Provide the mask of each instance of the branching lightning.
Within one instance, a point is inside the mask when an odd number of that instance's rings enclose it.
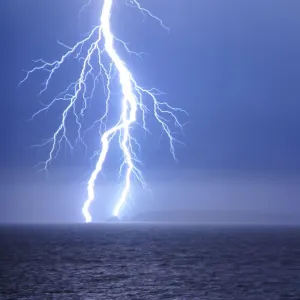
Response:
[[[132,129],[139,124],[137,119],[140,112],[141,118],[141,127],[148,132],[146,125],[146,113],[151,111],[169,139],[171,156],[176,160],[174,143],[178,141],[172,133],[169,123],[171,121],[182,130],[182,125],[176,117],[176,112],[186,112],[181,109],[175,108],[165,102],[161,102],[156,98],[162,93],[156,89],[145,89],[139,85],[125,63],[117,52],[115,44],[120,43],[128,53],[139,55],[128,48],[126,43],[114,36],[111,29],[111,19],[113,0],[104,0],[98,26],[94,27],[88,35],[72,47],[59,43],[66,48],[65,54],[58,60],[49,63],[42,59],[37,60],[34,68],[26,73],[25,77],[20,83],[26,81],[31,74],[37,71],[47,71],[48,75],[40,94],[46,91],[56,71],[71,57],[77,59],[81,64],[81,69],[78,79],[69,86],[49,103],[36,112],[33,117],[49,109],[58,101],[63,101],[67,103],[61,116],[61,122],[51,138],[40,146],[50,144],[50,151],[48,157],[43,164],[43,169],[47,170],[51,162],[58,154],[64,140],[71,148],[75,147],[68,138],[66,119],[73,115],[78,126],[76,141],[84,143],[83,138],[84,134],[82,124],[89,101],[93,98],[95,87],[100,77],[102,78],[106,89],[105,112],[91,127],[99,125],[99,151],[95,154],[98,159],[87,183],[87,197],[82,208],[82,212],[86,222],[91,222],[92,218],[89,209],[95,197],[95,185],[97,177],[102,172],[111,143],[117,138],[117,142],[123,154],[123,160],[119,169],[119,176],[124,175],[124,183],[122,191],[115,205],[113,212],[113,216],[119,216],[130,195],[131,179],[136,178],[145,189],[146,183],[138,166],[140,162],[134,150],[136,146],[140,147],[136,138],[132,136]],[[122,96],[120,100],[121,112],[120,117],[114,126],[108,128],[106,121],[110,110],[111,88],[111,83],[114,76],[118,78]],[[138,0],[131,0],[126,4],[137,8],[144,16],[148,16],[159,22],[162,27],[168,30],[163,21],[141,6]],[[145,96],[151,100],[151,107],[145,105]],[[108,65],[103,62],[104,55],[109,59]],[[87,52],[83,49],[88,45]],[[94,82],[90,87],[89,81]]]

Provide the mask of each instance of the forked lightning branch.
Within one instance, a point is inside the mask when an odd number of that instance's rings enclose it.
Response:
[[[43,169],[47,170],[52,160],[58,155],[63,141],[73,148],[73,144],[68,135],[67,119],[73,117],[77,127],[77,141],[83,142],[82,123],[85,117],[89,102],[93,98],[105,107],[105,113],[94,122],[92,126],[99,126],[99,135],[95,136],[99,143],[96,161],[87,183],[87,195],[82,208],[82,212],[86,222],[91,222],[90,206],[95,199],[95,186],[97,178],[105,166],[105,162],[112,143],[117,143],[122,153],[122,160],[119,167],[119,175],[122,176],[123,184],[122,190],[116,201],[113,211],[113,215],[119,217],[130,196],[131,181],[136,178],[145,189],[146,184],[139,166],[139,159],[134,150],[137,146],[141,146],[132,132],[135,126],[141,123],[144,130],[148,131],[146,120],[146,113],[152,113],[169,140],[171,156],[176,160],[174,143],[178,142],[174,137],[172,127],[183,128],[175,113],[184,111],[159,100],[160,91],[154,88],[148,89],[142,87],[127,66],[125,58],[120,56],[116,49],[115,44],[121,44],[129,55],[133,53],[121,39],[115,36],[111,29],[111,17],[113,13],[113,6],[117,0],[98,0],[103,3],[99,16],[99,24],[91,30],[87,37],[81,40],[72,47],[66,46],[66,52],[57,60],[50,62],[40,59],[36,60],[34,68],[27,72],[21,83],[27,80],[31,74],[37,71],[47,72],[47,77],[40,94],[50,88],[51,82],[58,69],[63,68],[67,59],[74,58],[80,66],[80,70],[77,80],[66,86],[65,90],[35,113],[33,117],[48,110],[58,102],[62,100],[65,106],[60,118],[60,122],[50,138],[40,146],[50,145],[50,150],[48,156],[43,163]],[[113,75],[117,76],[119,84],[119,104],[122,111],[115,125],[109,128],[106,123],[107,118],[112,107],[110,104],[112,91],[111,86]],[[139,10],[143,15],[151,18],[165,29],[167,29],[162,20],[154,15],[136,0],[130,0],[126,4]],[[106,92],[102,97],[94,97],[93,92],[100,79],[104,81]],[[104,56],[108,57],[109,63],[104,63]],[[96,196],[101,202],[101,194]],[[148,105],[144,104],[146,97]],[[136,120],[138,115],[142,120]]]

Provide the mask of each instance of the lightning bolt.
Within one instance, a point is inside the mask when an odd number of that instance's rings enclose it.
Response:
[[[182,129],[182,125],[176,116],[176,112],[187,113],[182,109],[173,107],[165,102],[161,102],[156,98],[163,93],[154,88],[147,89],[140,86],[116,50],[115,43],[120,44],[130,54],[141,55],[130,50],[126,43],[116,37],[111,31],[111,19],[113,0],[104,0],[99,21],[99,25],[94,27],[86,37],[71,47],[59,42],[63,46],[68,50],[59,59],[49,63],[42,59],[35,60],[36,66],[27,72],[20,84],[27,80],[31,74],[37,71],[46,71],[48,75],[40,94],[46,91],[56,71],[62,67],[66,60],[72,57],[78,60],[81,64],[81,69],[78,79],[70,84],[65,90],[53,99],[50,103],[46,104],[32,116],[32,118],[49,109],[58,101],[63,101],[67,103],[61,115],[61,122],[51,138],[39,146],[51,145],[48,157],[43,163],[43,169],[47,170],[51,162],[58,155],[63,141],[73,149],[73,145],[68,136],[67,119],[74,115],[77,126],[77,136],[76,143],[81,142],[86,146],[83,139],[85,132],[82,125],[89,102],[93,97],[96,86],[100,77],[102,78],[106,92],[105,111],[104,115],[95,121],[89,129],[99,124],[99,150],[95,154],[97,161],[87,183],[87,197],[81,209],[86,222],[91,222],[92,218],[89,209],[95,198],[95,187],[96,179],[103,169],[112,142],[118,135],[118,144],[123,154],[123,159],[119,169],[119,177],[124,173],[124,183],[122,191],[113,209],[113,215],[119,217],[122,209],[127,202],[130,195],[131,180],[136,179],[146,189],[146,184],[141,171],[137,166],[141,163],[133,149],[140,146],[136,138],[132,135],[132,131],[135,126],[141,125],[144,130],[148,132],[146,125],[146,113],[151,112],[161,126],[169,141],[171,154],[176,161],[174,144],[179,141],[175,138],[168,123],[172,120],[174,125]],[[121,108],[120,118],[113,126],[107,129],[107,120],[110,108],[112,79],[117,76],[121,92],[120,104]],[[137,8],[144,16],[150,17],[159,22],[162,27],[169,30],[162,20],[143,7],[137,0],[130,0],[127,5]],[[151,107],[145,105],[145,98],[151,99]],[[110,63],[104,63],[104,55]],[[137,122],[140,115],[141,123]]]

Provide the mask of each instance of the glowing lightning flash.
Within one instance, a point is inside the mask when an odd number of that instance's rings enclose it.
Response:
[[[113,0],[104,0],[99,25],[92,30],[87,37],[71,47],[61,44],[67,48],[67,52],[59,60],[52,62],[47,62],[42,59],[35,61],[37,64],[32,70],[27,72],[25,78],[20,82],[23,83],[34,72],[40,70],[47,71],[49,75],[40,94],[46,90],[54,74],[69,57],[74,55],[79,61],[83,61],[80,75],[77,81],[69,85],[66,90],[34,114],[33,117],[44,111],[48,110],[56,101],[67,101],[68,104],[62,114],[61,123],[51,138],[41,145],[52,144],[48,158],[43,164],[46,171],[53,158],[57,156],[62,141],[66,141],[70,147],[73,147],[67,136],[66,118],[72,113],[75,117],[78,128],[78,134],[77,141],[82,141],[82,121],[88,102],[93,96],[94,90],[99,76],[106,80],[106,87],[107,93],[105,114],[93,124],[100,123],[100,149],[96,165],[88,181],[87,188],[87,198],[83,205],[82,212],[86,222],[91,222],[92,218],[88,209],[95,197],[94,185],[97,177],[102,170],[111,142],[116,134],[119,133],[119,146],[123,154],[123,162],[120,167],[119,176],[126,166],[124,187],[113,211],[113,215],[118,217],[122,208],[126,202],[130,191],[131,180],[134,176],[145,189],[146,185],[141,172],[136,165],[139,161],[133,149],[133,143],[139,146],[137,140],[131,136],[131,130],[137,118],[137,111],[141,112],[143,129],[147,131],[145,119],[145,115],[148,109],[143,102],[143,96],[149,96],[153,104],[152,110],[155,117],[170,140],[170,149],[172,156],[176,161],[174,146],[174,142],[178,142],[173,136],[167,122],[167,117],[171,117],[176,125],[181,129],[182,127],[174,113],[178,111],[185,112],[181,109],[172,107],[165,102],[159,102],[156,97],[162,93],[155,89],[146,89],[139,86],[114,47],[114,41],[122,44],[127,52],[132,53],[124,42],[116,38],[111,31],[110,20]],[[106,129],[106,120],[108,114],[111,91],[110,86],[113,76],[113,68],[118,77],[122,92],[121,105],[121,115],[119,121],[111,129]],[[131,0],[127,5],[136,7],[142,14],[150,16],[159,22],[164,28],[168,29],[159,18],[155,16],[148,10],[142,7],[137,0]],[[109,67],[105,66],[101,59],[105,53],[108,57],[110,62]],[[88,97],[88,78],[92,78],[94,84]],[[83,49],[88,42],[90,45],[85,56],[82,55]],[[82,105],[79,113],[76,109],[77,102]],[[97,67],[93,61],[93,57],[97,57]],[[100,70],[95,74],[96,67]],[[82,102],[78,101],[82,97]]]

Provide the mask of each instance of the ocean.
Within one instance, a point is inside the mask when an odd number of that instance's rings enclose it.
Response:
[[[267,300],[300,299],[300,227],[199,225],[145,224],[76,224],[72,225],[1,225],[0,230],[0,300],[10,300],[80,299],[84,300],[145,299],[163,300],[167,299],[232,300]]]

